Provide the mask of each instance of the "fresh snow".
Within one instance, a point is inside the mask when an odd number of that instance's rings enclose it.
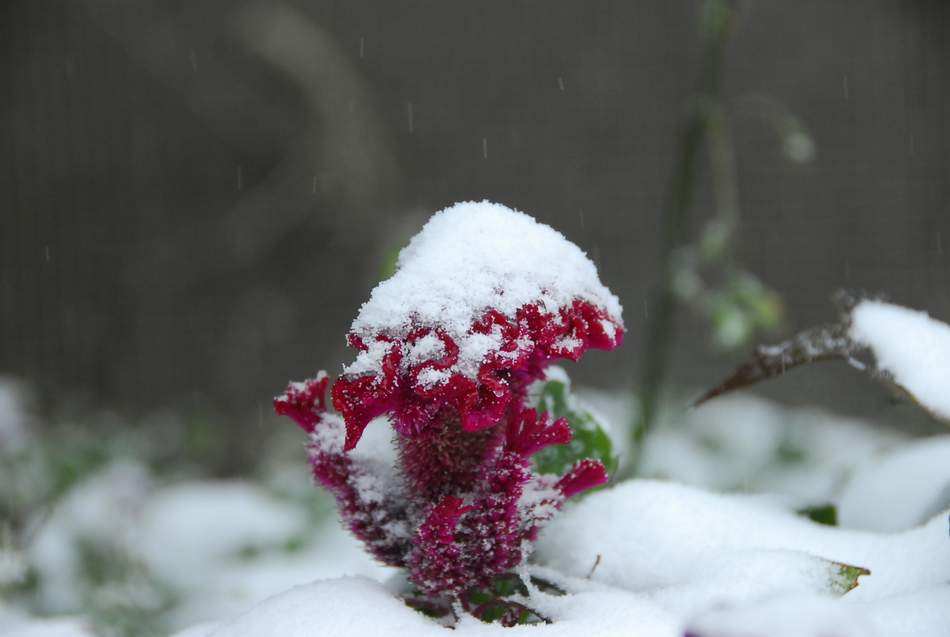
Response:
[[[256,604],[293,586],[318,579],[329,579],[343,575],[362,576],[379,580],[390,577],[396,570],[373,562],[360,543],[334,519],[308,531],[318,540],[314,544],[298,552],[288,553],[272,552],[254,560],[227,559],[211,566],[212,572],[205,578],[200,588],[191,587],[188,599],[175,613],[175,624],[181,626],[214,620],[235,616]]]
[[[842,603],[828,597],[803,595],[772,599],[761,603],[739,607],[713,610],[690,622],[689,635],[699,637],[813,637],[899,637],[944,636],[950,623],[950,587],[944,586],[906,596],[897,596],[875,602]]]
[[[16,620],[4,621],[4,617],[0,616],[0,633],[5,637],[96,637],[89,622],[79,618],[35,618],[21,617]]]
[[[500,335],[469,334],[471,324],[492,307],[512,319],[521,306],[536,302],[552,313],[580,298],[604,308],[619,321],[622,309],[617,298],[600,282],[595,265],[576,245],[552,228],[503,205],[485,201],[458,203],[434,215],[399,255],[395,274],[375,287],[350,328],[370,347],[343,371],[351,375],[376,371],[390,344],[375,342],[376,334],[404,337],[416,327],[439,327],[460,346],[459,361],[451,371],[473,378],[486,354],[500,348]],[[423,359],[442,349],[435,337],[420,340],[409,354],[410,360]],[[443,375],[425,379],[434,384],[444,379]]]
[[[504,628],[497,624],[485,624],[471,617],[464,617],[450,634],[444,626],[403,605],[384,585],[367,579],[346,577],[297,587],[270,599],[244,614],[216,626],[180,633],[174,637],[260,637],[264,635],[278,635],[282,637],[405,637],[444,637],[449,634],[506,636],[535,635],[550,637],[604,637],[625,634],[641,637],[679,637],[676,617],[641,597],[622,591],[594,587],[563,598],[544,596],[538,610],[550,613],[558,619],[552,625]]]
[[[277,499],[258,486],[244,481],[194,481],[156,489],[141,464],[117,462],[86,479],[70,492],[45,521],[25,557],[40,576],[40,599],[45,612],[75,612],[84,608],[80,545],[90,542],[111,555],[125,555],[144,565],[152,575],[182,596],[170,620],[178,626],[231,616],[266,598],[301,582],[347,574],[383,578],[395,570],[374,563],[357,540],[331,518],[315,526],[298,505]],[[283,548],[291,539],[304,542],[301,548],[290,553]],[[143,605],[153,603],[144,591],[140,600]],[[0,634],[6,634],[0,614]]]
[[[950,508],[950,435],[941,435],[914,441],[891,452],[869,459],[858,467],[843,491],[838,508],[839,522],[845,527],[879,531],[898,531],[917,525],[944,509]]]
[[[666,412],[649,444],[646,466],[652,475],[697,486],[642,479],[597,492],[566,508],[542,534],[529,571],[571,591],[564,598],[533,591],[527,604],[555,621],[550,625],[506,629],[463,616],[452,635],[483,635],[695,637],[946,637],[950,619],[950,541],[947,536],[950,495],[950,435],[920,438],[812,409],[790,409],[750,396],[733,396],[684,413]],[[180,603],[165,618],[172,628],[192,626],[175,637],[291,636],[449,635],[444,627],[403,605],[395,593],[406,582],[400,572],[374,563],[334,517],[317,522],[301,504],[312,492],[296,446],[293,471],[280,461],[266,489],[249,482],[202,480],[159,486],[141,463],[116,461],[76,485],[36,525],[38,530],[22,557],[39,576],[34,613],[91,613],[81,595],[117,594],[119,587],[92,589],[82,579],[79,543],[93,540],[103,550],[129,556],[173,589]],[[40,618],[0,604],[0,635],[20,637],[87,637],[94,634],[90,617]],[[582,403],[613,421],[612,436],[621,443],[635,407],[626,394],[579,390]],[[396,452],[390,427],[375,426],[351,455],[357,463],[376,463],[380,476],[393,471]],[[839,598],[830,593],[837,570],[836,561],[871,569],[856,589]],[[794,513],[798,506],[825,502],[837,504],[841,528],[819,526]],[[527,503],[546,487],[540,483],[524,497]],[[306,541],[295,549],[284,548],[303,537]]]
[[[130,461],[117,461],[73,488],[42,526],[27,552],[28,561],[36,569],[42,583],[41,598],[47,611],[62,612],[76,611],[82,606],[81,555],[79,547],[82,542],[94,542],[96,546],[127,552],[134,550],[137,534],[140,509],[150,486],[147,473],[141,465]]]
[[[600,555],[600,562],[591,579],[637,592],[692,582],[702,570],[700,566],[727,553],[770,551],[793,551],[870,569],[871,575],[860,578],[860,587],[848,594],[847,599],[878,599],[947,583],[950,578],[950,542],[947,538],[947,514],[938,515],[925,525],[899,534],[878,534],[823,526],[797,515],[764,496],[715,494],[681,485],[644,480],[624,483],[589,497],[556,518],[542,532],[535,552],[540,562],[560,572],[577,577],[586,576]],[[789,571],[776,568],[771,577],[785,578]]]
[[[318,577],[333,577],[344,573],[383,577],[391,571],[375,564],[354,538],[344,531],[334,518],[317,528],[312,527],[299,508],[277,500],[253,484],[237,481],[208,481],[176,485],[159,491],[151,497],[141,516],[138,550],[150,570],[188,595],[181,607],[176,609],[175,621],[178,625],[228,616],[292,585]],[[281,547],[294,538],[317,538],[316,542],[296,552],[284,552]],[[262,553],[263,559],[242,558],[241,553],[248,550]]]
[[[306,520],[297,508],[275,501],[256,486],[240,481],[187,483],[166,488],[152,495],[142,513],[141,534],[136,543],[147,564],[165,580],[187,587],[202,585],[204,578],[213,576],[213,568],[226,558],[235,556],[243,550],[259,548],[281,543],[305,528]]]
[[[857,343],[870,348],[876,360],[878,368],[892,375],[896,383],[911,393],[920,404],[941,419],[950,421],[950,325],[931,318],[926,313],[875,300],[864,300],[851,311],[850,337]]]
[[[570,592],[561,597],[534,590],[528,604],[552,620],[553,624],[507,628],[462,616],[452,635],[518,635],[590,637],[625,635],[632,637],[680,637],[686,633],[703,637],[758,637],[763,634],[802,637],[943,637],[950,618],[950,544],[946,537],[946,512],[917,528],[899,534],[878,534],[819,526],[760,496],[725,496],[675,484],[637,480],[595,493],[567,511],[542,533],[536,557],[544,566],[527,566],[527,572],[550,580]],[[175,637],[238,637],[268,635],[303,637],[437,636],[446,634],[444,626],[405,606],[393,593],[405,582],[396,576],[387,585],[357,576],[318,581],[288,590],[231,619],[190,629]],[[840,598],[840,579],[835,560],[869,568],[872,574],[861,577],[857,588]]]

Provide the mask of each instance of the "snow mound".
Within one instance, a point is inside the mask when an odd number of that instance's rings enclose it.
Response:
[[[182,626],[199,621],[231,617],[250,608],[256,604],[293,586],[310,582],[316,579],[328,579],[345,575],[359,575],[382,581],[392,575],[396,570],[374,562],[358,541],[335,521],[329,521],[311,532],[320,539],[313,545],[297,552],[282,553],[272,551],[252,560],[224,560],[207,568],[210,574],[200,589],[192,589],[191,595],[175,613],[175,625]]]
[[[675,484],[636,480],[596,494],[564,512],[542,531],[535,554],[539,562],[573,577],[584,577],[601,556],[591,579],[613,586],[635,591],[693,583],[702,578],[703,565],[727,552],[770,551],[793,551],[869,569],[871,574],[860,578],[860,586],[847,595],[852,599],[877,599],[946,583],[950,572],[950,544],[947,540],[946,515],[942,513],[923,526],[898,534],[878,534],[823,526],[790,512],[761,496],[719,495]],[[776,566],[771,576],[777,578],[798,577],[794,572]],[[785,561],[790,567],[798,562]]]
[[[349,635],[355,637],[387,634],[398,635],[425,635],[442,634],[445,629],[407,607],[376,582],[362,577],[345,577],[340,579],[319,581],[309,585],[296,587],[269,599],[231,621],[224,623],[208,633],[208,637],[260,637],[266,635],[280,635],[284,637],[310,637],[317,634],[325,637]]]
[[[869,637],[943,637],[950,612],[948,578],[950,571],[950,544],[946,539],[946,513],[910,532],[886,535],[819,526],[760,497],[724,496],[676,485],[642,480],[595,493],[543,532],[537,556],[544,566],[528,567],[529,573],[550,581],[569,593],[562,596],[532,590],[528,605],[552,620],[552,624],[505,628],[461,615],[453,635],[534,635],[546,637],[634,635],[638,637],[758,637],[762,635]],[[405,606],[393,592],[400,587],[398,578],[385,585],[360,577],[344,577],[297,587],[269,599],[232,620],[191,629],[179,637],[309,636],[342,637],[446,635],[445,626]],[[872,574],[860,576],[858,588],[840,596],[853,582],[836,561],[870,568]]]
[[[89,622],[80,618],[34,619],[30,618],[9,625],[0,623],[4,637],[96,637]]]
[[[939,418],[950,421],[950,325],[931,318],[926,313],[879,301],[867,300],[861,302],[852,310],[850,336],[857,343],[870,348],[880,369],[891,374],[897,383],[911,393],[920,404]]]
[[[440,328],[459,345],[459,360],[453,370],[473,378],[483,358],[500,346],[500,340],[489,334],[470,333],[473,322],[481,318],[490,307],[513,319],[519,307],[538,302],[546,313],[554,313],[579,299],[600,307],[619,323],[622,309],[618,300],[600,281],[595,266],[582,250],[555,230],[528,215],[488,201],[458,203],[434,215],[399,255],[395,275],[375,287],[351,327],[351,333],[363,339],[370,348],[344,370],[348,375],[376,371],[389,345],[373,340],[379,334],[401,339],[419,327]],[[436,355],[442,343],[434,337],[417,342],[418,352],[409,352],[409,358],[425,359]]]
[[[735,608],[713,610],[692,621],[686,635],[693,637],[758,637],[765,634],[771,637],[825,637],[831,635],[838,637],[913,637],[945,635],[950,622],[950,587],[943,586],[909,595],[891,597],[883,601],[848,603],[847,597],[840,601],[818,596],[803,596],[769,600],[763,603]]]
[[[142,465],[129,461],[116,461],[80,483],[59,503],[39,530],[35,539],[28,548],[28,559],[40,577],[40,595],[45,611],[66,612],[78,610],[82,604],[82,558],[80,546],[83,542],[120,551],[132,551],[138,540],[137,530],[142,503],[149,491],[150,481],[147,471]]]
[[[883,532],[903,530],[918,525],[942,510],[950,507],[950,434],[922,439],[906,444],[883,456],[870,458],[857,469],[842,494],[838,507],[839,521],[843,526]]]
[[[261,637],[267,635],[286,637],[384,637],[388,636],[443,637],[449,633],[445,627],[408,607],[381,584],[364,578],[345,577],[297,587],[269,599],[237,618],[208,628],[200,627],[180,633],[174,637]],[[451,633],[480,636],[543,635],[547,637],[614,637],[620,634],[647,637],[677,637],[681,636],[679,619],[643,598],[623,591],[593,588],[563,597],[543,596],[541,607],[558,621],[550,625],[504,628],[497,624],[486,624],[468,616],[462,618]]]
[[[151,569],[169,581],[184,587],[196,585],[213,574],[213,566],[243,550],[282,542],[305,527],[306,521],[302,511],[275,501],[255,485],[239,481],[227,482],[186,483],[166,488],[152,496],[142,514],[142,527],[138,547]]]

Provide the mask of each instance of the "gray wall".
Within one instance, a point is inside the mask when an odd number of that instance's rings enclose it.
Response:
[[[187,1],[19,0],[0,9],[0,370],[134,412],[201,402],[230,415],[255,409],[287,381],[346,361],[343,334],[390,252],[415,231],[428,214],[456,200],[486,197],[516,206],[559,228],[593,255],[606,282],[622,297],[632,338],[619,354],[592,354],[577,371],[584,380],[616,385],[631,381],[641,342],[643,300],[656,271],[655,238],[677,131],[699,65],[697,1],[589,2]],[[761,0],[741,4],[741,24],[728,52],[725,89],[734,111],[743,219],[739,250],[745,264],[784,295],[790,330],[830,318],[829,294],[841,286],[887,291],[894,299],[950,320],[950,4],[943,1]],[[799,374],[769,390],[792,401],[836,403],[844,411],[875,412],[882,406],[875,389],[839,369]],[[814,162],[796,165],[784,158],[773,126],[748,105],[750,93],[774,97],[804,122],[818,147]],[[675,374],[684,384],[706,384],[735,362],[710,351],[700,322],[686,318]],[[712,213],[706,186],[693,214],[698,223]]]

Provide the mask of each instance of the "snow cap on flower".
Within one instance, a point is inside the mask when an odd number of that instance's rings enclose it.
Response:
[[[431,426],[446,405],[457,411],[466,432],[495,426],[512,398],[512,374],[537,378],[547,361],[562,358],[579,359],[588,348],[611,349],[622,343],[624,329],[619,300],[600,282],[595,266],[580,249],[560,233],[524,214],[497,203],[459,203],[435,214],[398,257],[396,274],[376,287],[351,326],[348,342],[360,352],[331,390],[334,405],[347,424],[346,449],[354,447],[370,419],[388,412],[398,432],[411,435]]]
[[[303,383],[293,383],[275,401],[275,410],[294,419],[309,435],[308,449],[314,478],[335,496],[342,521],[380,562],[408,569],[408,578],[424,596],[457,598],[524,564],[538,533],[570,497],[607,482],[606,468],[600,460],[578,458],[563,476],[537,472],[533,456],[548,447],[572,442],[572,423],[528,407],[528,386],[545,376],[549,363],[560,358],[578,359],[589,348],[611,349],[621,343],[624,331],[618,300],[598,280],[595,267],[579,249],[555,231],[525,215],[496,204],[459,204],[435,215],[400,255],[397,273],[375,289],[352,326],[348,342],[360,352],[332,387],[333,414],[325,399],[328,380],[324,372]],[[353,451],[369,421],[378,417],[391,423],[396,435],[390,440],[397,457],[390,463],[364,445]]]

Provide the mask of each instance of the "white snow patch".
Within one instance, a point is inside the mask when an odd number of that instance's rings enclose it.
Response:
[[[377,564],[366,552],[362,544],[334,520],[313,529],[314,537],[319,538],[314,544],[297,553],[275,552],[261,555],[258,559],[243,561],[234,559],[223,561],[214,567],[200,590],[195,590],[175,613],[175,624],[181,626],[208,620],[220,621],[237,615],[268,598],[292,587],[313,581],[347,575],[368,577],[377,580],[385,579],[394,573],[395,569]],[[204,633],[196,630],[194,634],[206,634],[217,624],[204,624]]]
[[[395,470],[398,452],[395,442],[395,435],[387,416],[381,416],[371,420],[360,438],[360,444],[348,453],[349,457],[355,461],[376,463],[391,467]],[[344,433],[340,432],[341,441]]]
[[[870,348],[875,357],[879,368],[891,374],[896,382],[910,392],[920,404],[944,420],[950,420],[950,325],[931,318],[926,313],[879,301],[867,300],[860,303],[852,310],[850,336],[856,342]]]
[[[445,630],[409,608],[390,594],[379,584],[368,579],[347,577],[342,579],[319,581],[309,585],[296,587],[269,599],[231,621],[225,622],[210,633],[207,637],[261,637],[267,635],[286,637],[310,637],[317,635],[324,637],[367,637],[371,635],[412,635],[441,634]]]
[[[840,591],[832,585],[838,581],[837,565],[799,550],[749,550],[725,551],[719,554],[705,556],[693,565],[688,581],[663,588],[649,594],[650,598],[683,617],[691,617],[710,608],[739,605],[779,596],[802,595]]]
[[[366,344],[368,348],[364,351],[360,351],[353,363],[344,367],[344,373],[352,375],[357,375],[370,372],[375,373],[380,369],[383,359],[390,351],[394,344],[389,342],[367,339]]]
[[[435,334],[430,332],[407,347],[406,354],[404,360],[404,365],[413,366],[431,360],[441,358],[446,355],[445,348],[441,339]]]
[[[390,344],[374,341],[378,333],[401,338],[417,327],[440,328],[460,346],[458,372],[473,378],[486,354],[499,348],[500,338],[469,333],[472,323],[493,307],[511,319],[520,307],[530,303],[539,303],[551,314],[580,298],[603,308],[619,322],[622,310],[618,300],[599,280],[596,267],[584,253],[560,233],[525,214],[497,204],[485,201],[458,203],[434,215],[399,255],[396,273],[374,289],[351,326],[351,331],[364,339],[370,350],[358,354],[354,363],[344,369],[348,375],[376,371]]]
[[[180,631],[173,634],[172,637],[207,637],[223,623],[219,621],[208,621],[192,625]]]
[[[950,572],[950,544],[947,540],[946,514],[939,515],[923,526],[901,534],[885,535],[821,526],[782,508],[760,496],[717,495],[680,485],[650,481],[634,481],[594,494],[557,516],[542,532],[535,551],[538,560],[556,570],[577,577],[584,577],[599,554],[602,559],[592,579],[614,586],[639,591],[692,582],[696,577],[698,565],[725,552],[771,550],[797,551],[830,560],[868,568],[872,574],[861,578],[861,585],[849,594],[849,598],[876,599],[945,583]],[[789,577],[789,573],[777,568],[772,577]]]
[[[838,507],[839,523],[843,526],[883,532],[903,530],[922,523],[943,509],[950,508],[950,434],[913,441],[883,456],[869,459],[859,467],[843,491]]]
[[[79,580],[81,567],[78,542],[93,542],[100,547],[116,547],[127,552],[134,551],[138,540],[137,531],[142,505],[150,486],[150,481],[144,466],[120,460],[87,479],[71,490],[57,506],[39,530],[36,539],[27,548],[27,558],[40,575],[42,604],[46,610],[56,612],[74,611],[80,607],[82,585]]]
[[[758,637],[763,634],[772,637],[825,637],[832,635],[839,637],[940,637],[945,635],[950,622],[950,587],[943,586],[919,592],[912,595],[899,595],[872,602],[856,602],[847,597],[840,600],[811,595],[794,596],[772,599],[762,603],[714,610],[704,614],[690,623],[689,633],[698,637]]]
[[[792,597],[779,598],[737,608],[729,607],[712,611],[691,622],[689,634],[699,637],[757,637],[762,634],[771,637],[824,637],[829,634],[838,637],[871,637],[877,635],[870,621],[852,607],[827,597],[806,594]]]
[[[323,452],[330,454],[338,454],[343,452],[346,431],[344,421],[338,414],[324,413],[319,424],[310,434],[310,444]]]
[[[165,580],[187,590],[201,587],[223,560],[233,557],[243,549],[253,548],[282,543],[305,528],[305,516],[297,508],[276,501],[258,487],[246,482],[209,482],[182,483],[159,491],[149,501],[143,512],[141,534],[136,542],[148,566]]]
[[[95,637],[90,621],[79,618],[70,617],[48,618],[31,618],[23,617],[16,621],[4,622],[4,618],[0,618],[0,632],[6,637]]]
[[[554,624],[505,628],[463,615],[452,634],[491,635],[681,637],[688,628],[703,637],[757,637],[761,634],[818,637],[833,634],[845,637],[943,637],[947,623],[950,563],[950,543],[946,541],[945,514],[912,531],[890,535],[850,531],[816,525],[760,497],[718,495],[676,485],[642,480],[595,493],[564,513],[543,532],[536,555],[542,565],[524,568],[570,591],[566,596],[553,596],[533,589],[528,605],[553,620]],[[393,593],[405,578],[400,573],[387,585],[352,577],[319,581],[283,592],[230,621],[194,629],[181,637],[308,636],[445,635],[445,627],[405,606]],[[833,560],[870,568],[873,574],[861,577],[859,587],[839,599],[828,593],[838,572]]]
[[[260,637],[266,635],[285,637],[383,637],[388,636],[445,637],[447,628],[409,608],[382,585],[367,579],[346,577],[341,579],[319,581],[292,589],[269,599],[241,616],[221,624],[209,633],[189,633],[195,637]],[[601,588],[561,597],[543,596],[537,605],[539,611],[548,613],[557,620],[551,625],[504,628],[497,624],[485,624],[469,616],[463,617],[451,634],[503,636],[540,635],[547,637],[615,637],[622,634],[643,637],[680,637],[680,621],[657,605],[628,592]]]
[[[418,383],[423,387],[428,389],[447,382],[451,377],[451,372],[432,368],[425,368],[419,372],[417,379]]]

